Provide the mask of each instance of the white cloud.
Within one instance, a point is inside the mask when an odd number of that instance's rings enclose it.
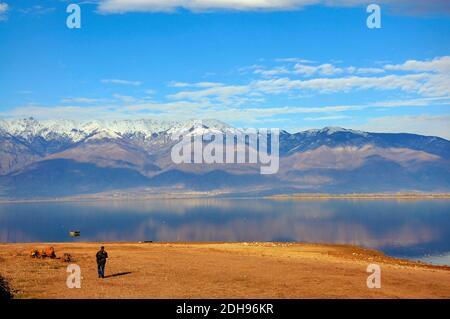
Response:
[[[100,106],[63,106],[59,105],[53,106],[38,106],[28,105],[26,106],[18,107],[12,110],[0,113],[1,116],[7,118],[18,118],[33,117],[41,119],[53,119],[59,116],[64,116],[65,119],[72,119],[76,120],[98,118],[109,118],[112,116],[117,116],[117,113],[113,113],[111,108]]]
[[[204,118],[215,118],[231,122],[238,121],[250,123],[279,121],[285,125],[294,119],[303,121],[336,120],[347,118],[351,111],[352,121],[356,118],[360,121],[368,116],[364,110],[373,109],[381,114],[389,108],[401,108],[399,112],[407,111],[409,107],[450,106],[450,72],[445,65],[450,57],[441,57],[430,60],[409,60],[403,63],[385,65],[383,69],[347,66],[337,67],[328,63],[312,63],[313,72],[308,79],[303,74],[294,74],[295,66],[301,63],[293,61],[273,69],[265,69],[263,65],[251,67],[252,72],[260,70],[254,78],[238,84],[236,79],[230,82],[170,82],[168,85],[174,93],[164,96],[140,97],[115,94],[112,98],[100,100],[81,97],[67,97],[62,100],[63,105],[47,106],[26,105],[1,114],[8,117],[26,116],[51,117],[57,114],[62,114],[66,117],[95,118],[113,118],[150,116],[160,118],[189,119],[193,117]],[[385,131],[389,129],[424,134],[444,136],[444,120],[433,117],[405,117],[399,117],[399,127],[395,126],[395,118],[387,117],[385,122],[380,118],[369,121],[361,129]],[[297,96],[337,93],[352,93],[358,90],[378,90],[383,94],[388,93],[392,99],[370,103],[365,102],[346,105],[305,106]],[[103,83],[130,85],[140,85],[142,82],[113,79],[105,79]],[[271,76],[277,71],[281,74],[286,69],[291,77],[278,78]],[[401,92],[406,92],[409,98],[398,98]],[[284,97],[288,97],[290,107],[286,106]],[[435,123],[436,132],[432,130],[430,123]],[[419,125],[419,130],[413,131],[415,124]],[[357,76],[361,73],[370,74],[370,76]],[[83,102],[85,107],[77,106]],[[334,75],[329,77],[323,74]]]
[[[438,57],[428,61],[409,60],[402,64],[389,64],[384,66],[385,70],[404,71],[425,72],[446,73],[450,73],[450,56],[444,56],[442,57]]]
[[[446,61],[447,57],[433,60],[432,67],[422,61],[415,61],[415,69],[407,70],[405,74],[396,74],[388,67],[384,69],[368,67],[337,67],[329,63],[314,65],[307,65],[296,63],[289,69],[288,65],[267,69],[262,66],[252,67],[254,74],[263,76],[263,78],[257,78],[243,84],[237,85],[212,82],[199,82],[195,83],[173,82],[168,85],[181,90],[168,96],[172,100],[184,100],[201,102],[207,105],[220,103],[224,105],[247,105],[262,102],[274,95],[297,93],[306,94],[321,94],[344,93],[360,90],[401,91],[413,94],[422,98],[450,96],[450,75],[445,73],[425,72],[416,73],[421,69],[446,71],[441,61]],[[283,74],[296,76],[301,78],[276,77]],[[406,62],[398,66],[410,68],[410,63]],[[305,76],[311,77],[304,80]],[[362,76],[356,74],[368,74]]]
[[[131,12],[172,12],[181,8],[195,12],[199,12],[219,10],[250,11],[279,10],[293,10],[315,5],[321,5],[337,7],[361,7],[373,2],[369,0],[101,0],[98,7],[99,12],[107,14]],[[431,1],[417,0],[378,0],[377,3],[381,5],[385,5],[396,12],[402,14],[427,14],[431,13],[450,14],[450,2],[447,0],[435,0]]]
[[[351,66],[351,67],[346,68],[346,72],[350,73],[361,74],[377,74],[384,73],[385,71],[385,70],[381,68],[377,68],[365,67],[359,68]]]
[[[429,96],[441,96],[450,94],[450,74],[437,74],[439,75],[434,75],[429,78],[419,89],[418,93],[422,95]]]
[[[61,100],[62,103],[79,103],[88,104],[97,103],[105,100],[103,99],[90,98],[82,97],[66,97]]]
[[[203,88],[207,88],[223,86],[225,84],[214,82],[197,82],[199,83],[194,83],[193,86],[196,87]]]
[[[244,74],[253,73],[257,70],[264,70],[265,67],[263,65],[255,64],[253,65],[247,66],[238,68],[237,70],[239,74]]]
[[[307,5],[321,2],[316,0],[102,0],[99,6],[99,11],[103,13],[143,12],[169,12],[181,8],[193,11],[224,10],[252,11],[255,10],[276,10],[295,9]]]
[[[128,85],[136,86],[140,86],[142,83],[139,81],[133,81],[117,79],[102,79],[101,81],[102,83],[111,84]]]
[[[213,98],[223,102],[227,102],[232,97],[249,93],[250,87],[245,85],[241,86],[237,85],[230,85],[226,86],[219,86],[207,87],[203,89],[192,91],[181,91],[177,93],[168,96],[169,98],[179,100],[184,100],[182,99],[191,100],[195,100],[199,101]]]
[[[389,71],[421,72],[426,72],[430,74],[428,80],[419,88],[418,92],[423,95],[431,96],[448,95],[450,92],[450,56],[445,56],[441,57],[437,57],[431,60],[422,61],[418,60],[409,60],[401,64],[388,64],[383,67]]]
[[[8,10],[8,6],[9,7],[7,3],[0,3],[0,13],[4,13]]]
[[[254,74],[258,74],[269,77],[282,74],[288,74],[292,72],[285,67],[277,67],[275,68],[266,70],[262,68],[259,68],[254,70]]]
[[[42,106],[28,105],[16,108],[10,111],[4,112],[0,115],[7,117],[27,117],[32,116],[38,118],[54,118],[55,114],[62,114],[66,117],[75,119],[104,118],[120,118],[150,116],[165,118],[190,119],[194,116],[200,118],[215,118],[230,121],[240,120],[250,122],[268,120],[272,121],[274,116],[282,116],[277,120],[286,121],[294,115],[308,115],[307,119],[311,121],[315,119],[320,120],[342,119],[346,117],[345,112],[363,111],[370,108],[421,106],[449,104],[450,97],[417,99],[394,101],[381,101],[365,104],[336,105],[320,106],[301,106],[247,107],[239,107],[232,105],[213,103],[204,103],[204,101],[195,101],[179,100],[164,102],[144,102],[138,99],[127,100],[125,96],[124,104],[120,105],[88,105],[84,107],[60,105],[50,106]],[[119,98],[124,96],[114,96]]]
[[[179,82],[173,81],[169,83],[169,87],[181,88],[190,87],[203,88],[207,88],[223,86],[223,84],[222,83],[214,82],[199,82],[193,83]]]
[[[137,101],[137,99],[135,97],[131,96],[117,94],[113,94],[114,99],[121,101],[119,102],[128,103],[133,103]]]
[[[47,7],[40,5],[33,5],[33,6],[25,8],[19,9],[20,12],[25,14],[40,15],[44,15],[55,11],[57,9],[53,7]]]
[[[296,63],[300,63],[304,64],[309,63],[315,63],[314,61],[306,59],[298,58],[279,58],[274,60],[277,62],[281,62]]]
[[[306,121],[325,121],[336,120],[349,118],[349,116],[343,115],[333,115],[329,116],[313,117],[307,117],[303,119]]]
[[[405,91],[418,91],[423,87],[423,83],[431,78],[428,74],[410,74],[406,75],[388,75],[380,77],[371,77],[349,76],[337,78],[318,78],[307,80],[292,80],[288,78],[283,78],[264,80],[259,80],[253,83],[254,87],[267,94],[279,94],[294,90],[310,90],[324,93],[347,92],[356,89],[360,90],[364,89],[395,90],[397,89]],[[423,94],[428,93],[431,95],[432,91],[424,90]]]
[[[316,74],[325,75],[333,75],[338,74],[343,72],[343,70],[329,63],[323,64],[316,66],[306,65],[298,63],[299,64],[295,64],[294,69],[294,73],[309,76]]]
[[[6,3],[0,2],[0,21],[3,21],[7,19],[7,14],[6,16],[8,9],[9,11],[9,5]]]
[[[296,62],[293,66],[289,65],[278,66],[271,69],[267,69],[262,66],[258,66],[248,67],[248,69],[252,69],[254,74],[258,74],[267,77],[273,77],[284,74],[300,75],[310,77],[314,75],[318,75],[329,76],[346,73],[351,74],[356,74],[360,75],[365,74],[378,74],[387,72],[383,68],[363,67],[357,67],[353,66],[345,67],[338,67],[330,63],[315,65],[313,61],[297,59],[293,58],[294,59],[277,59],[276,62],[284,62],[291,63],[295,61],[304,61],[302,62]]]
[[[439,105],[450,105],[450,96],[438,96],[440,97],[435,97],[419,98],[413,99],[393,100],[376,102],[371,104],[371,108],[372,107],[393,108],[394,107],[424,106]]]
[[[189,87],[189,83],[181,82],[180,82],[173,81],[168,84],[169,87],[180,88]]]

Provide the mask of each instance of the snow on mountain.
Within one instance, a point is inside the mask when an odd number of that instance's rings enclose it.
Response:
[[[47,140],[63,137],[68,138],[74,141],[78,141],[87,136],[87,134],[79,129],[80,128],[79,123],[69,120],[53,120],[39,121],[33,118],[25,118],[27,119],[13,120],[0,120],[0,130],[5,133],[12,135],[16,137],[20,137],[26,140],[31,140],[36,137],[41,137]]]
[[[69,139],[76,142],[86,139],[117,138],[133,135],[139,135],[148,138],[155,134],[166,132],[170,134],[188,131],[193,127],[197,129],[200,124],[206,129],[213,129],[221,131],[230,127],[226,124],[216,120],[192,121],[171,121],[148,119],[144,119],[132,120],[128,119],[122,120],[95,120],[83,122],[68,120],[44,120],[40,121],[33,118],[26,118],[17,120],[0,120],[0,132],[6,133],[29,141],[37,137],[41,137],[45,140],[52,140],[62,138]],[[205,131],[198,131],[199,135]]]
[[[322,129],[312,129],[304,131],[303,133],[307,135],[314,135],[321,134],[332,135],[336,133],[346,132],[347,133],[351,133],[356,135],[360,135],[366,137],[369,133],[357,130],[347,129],[339,127],[326,127]]]
[[[100,120],[95,120],[82,122],[70,120],[44,120],[40,121],[33,118],[15,120],[0,120],[0,132],[5,132],[11,135],[29,140],[39,136],[47,140],[51,140],[61,138],[65,138],[76,142],[98,135],[96,138],[118,138],[126,136],[139,135],[149,139],[154,133],[158,134],[164,132],[170,135],[183,135],[212,134],[234,130],[234,128],[227,124],[218,120],[211,119],[201,120],[175,121],[146,119]],[[322,129],[310,129],[301,133],[307,136],[314,136],[319,134],[332,135],[336,133],[345,132],[366,137],[368,133],[354,130],[337,127],[326,127]]]
[[[0,120],[0,197],[57,196],[71,194],[100,192],[108,190],[141,187],[184,187],[189,190],[225,188],[237,191],[265,187],[268,192],[293,191],[356,192],[420,190],[427,191],[447,191],[450,187],[450,141],[441,138],[399,133],[369,133],[335,127],[330,127],[291,134],[282,130],[280,136],[280,170],[278,174],[263,179],[252,165],[222,165],[210,166],[176,165],[171,158],[171,150],[175,142],[167,138],[175,134],[201,135],[236,131],[230,126],[217,120],[189,121],[163,121],[150,119],[124,120],[93,120],[84,122],[65,120],[39,120],[28,118],[19,120]]]

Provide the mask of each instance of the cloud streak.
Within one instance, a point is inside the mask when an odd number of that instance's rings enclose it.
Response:
[[[342,125],[349,124],[354,128],[367,120],[368,116],[383,118],[379,115],[393,114],[389,110],[396,108],[395,114],[423,107],[422,112],[427,113],[430,106],[442,113],[442,107],[450,106],[450,70],[447,65],[450,57],[446,56],[427,60],[410,60],[397,64],[388,64],[380,65],[376,68],[335,65],[328,63],[307,63],[317,70],[308,75],[296,73],[296,64],[305,62],[299,59],[277,60],[275,69],[265,68],[261,66],[249,68],[254,77],[242,79],[234,77],[232,81],[210,82],[169,82],[161,93],[148,95],[148,88],[142,89],[133,88],[126,94],[114,94],[108,98],[76,97],[63,97],[60,105],[51,106],[23,105],[2,113],[0,116],[12,118],[33,116],[37,118],[51,118],[58,114],[64,114],[65,118],[80,119],[105,118],[109,119],[150,117],[164,119],[188,120],[193,118],[204,119],[216,118],[233,124],[242,123],[253,125],[272,123],[283,128],[300,127],[301,123],[317,123],[321,125],[320,121],[335,121]],[[418,118],[405,116],[400,119],[404,125],[405,131],[447,137],[448,125],[428,114]],[[310,104],[302,96],[319,96],[328,95],[345,98],[336,103],[326,102],[319,105]],[[386,122],[372,120],[366,124],[368,129],[383,131],[383,127],[388,128],[396,122],[388,116]],[[104,79],[102,83],[124,85],[139,86],[142,82],[114,79]],[[271,70],[281,68],[288,73],[261,74],[255,70]],[[425,131],[432,127],[424,125],[427,119],[436,124],[436,130]],[[380,99],[373,93],[378,91],[390,96],[388,99]],[[323,73],[323,65],[329,65],[328,69],[335,71]],[[413,131],[414,122],[421,127],[421,131]],[[358,100],[358,92],[362,92],[363,99]],[[358,73],[370,73],[361,77]],[[372,102],[366,102],[369,95]]]
[[[193,12],[199,12],[223,10],[242,11],[258,11],[291,10],[301,9],[308,6],[319,5],[337,7],[359,7],[367,5],[374,1],[364,0],[101,0],[98,7],[99,13],[108,14],[134,12],[173,12],[179,9],[184,9]],[[421,0],[378,0],[378,4],[385,5],[397,13],[406,14],[421,14],[440,13],[449,14],[450,10],[450,5],[448,1],[444,0],[425,1]]]
[[[427,72],[442,73],[450,73],[450,56],[445,56],[443,57],[438,57],[431,60],[426,61],[410,60],[407,61],[402,64],[389,64],[384,67],[386,70],[403,71]]]
[[[4,21],[7,20],[7,12],[9,9],[9,5],[6,3],[0,2],[0,21]]]
[[[101,82],[107,84],[114,84],[123,85],[140,86],[142,83],[139,81],[133,81],[118,79],[102,79]]]

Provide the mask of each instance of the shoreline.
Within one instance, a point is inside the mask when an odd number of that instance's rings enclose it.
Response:
[[[352,194],[306,194],[278,195],[274,195],[265,197],[265,198],[275,200],[304,200],[335,199],[350,199],[373,200],[384,200],[388,199],[397,200],[399,199],[404,200],[419,200],[446,199],[450,199],[450,193],[384,193],[376,193],[372,194],[368,193],[356,193]]]
[[[53,203],[76,202],[116,201],[136,201],[159,200],[177,200],[200,199],[216,199],[224,200],[239,199],[255,199],[278,200],[316,200],[339,199],[383,200],[435,200],[450,199],[450,193],[359,193],[337,194],[307,193],[285,194],[281,194],[265,196],[251,196],[243,197],[216,195],[203,195],[188,193],[182,193],[178,194],[162,194],[155,196],[123,196],[119,197],[102,195],[98,196],[94,195],[76,196],[71,197],[51,198],[21,199],[0,199],[0,204],[29,203]]]
[[[105,271],[111,276],[103,280],[96,277],[95,254],[101,243],[77,243],[22,243],[0,244],[0,276],[4,277],[15,291],[15,298],[208,298],[450,298],[450,266],[441,266],[390,257],[378,251],[354,246],[340,245],[261,242],[215,243],[155,243],[117,242],[103,243],[110,257]],[[59,259],[35,259],[28,256],[31,248],[43,248],[47,246],[54,246],[58,258],[68,252],[73,258],[73,263],[79,264],[83,272],[82,289],[68,289],[65,284],[67,276],[66,269],[68,264]],[[382,289],[369,289],[366,285],[368,264],[379,264],[382,272]]]

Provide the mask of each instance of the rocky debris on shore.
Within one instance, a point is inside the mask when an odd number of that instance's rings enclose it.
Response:
[[[56,258],[56,254],[54,248],[50,246],[43,249],[37,249],[33,248],[30,252],[30,257],[35,258]]]
[[[62,261],[65,262],[69,262],[73,261],[73,259],[71,255],[67,253],[64,253],[63,258],[62,256]]]

